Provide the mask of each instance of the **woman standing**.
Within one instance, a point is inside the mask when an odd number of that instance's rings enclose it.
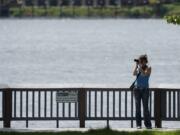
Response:
[[[136,60],[136,65],[133,72],[133,75],[138,77],[137,78],[135,83],[134,92],[136,108],[136,124],[138,129],[140,129],[142,125],[141,124],[141,100],[143,104],[144,122],[144,126],[145,124],[146,128],[151,129],[152,127],[150,119],[149,106],[148,108],[149,94],[149,79],[151,72],[151,67],[147,65],[148,61],[147,55],[142,55]]]

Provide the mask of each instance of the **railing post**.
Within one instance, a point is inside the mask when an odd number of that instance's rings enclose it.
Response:
[[[161,110],[161,91],[157,90],[156,90],[154,94],[155,94],[154,97],[154,110],[155,124],[156,129],[157,128],[161,128],[162,126]]]
[[[12,93],[11,89],[7,88],[8,89],[4,89],[3,94],[3,124],[4,128],[10,128],[11,127],[11,123],[12,111]]]
[[[79,112],[78,116],[79,114],[80,124],[80,128],[84,128],[85,126],[85,115],[86,109],[85,111],[86,107],[86,93],[85,89],[80,89],[79,92],[78,102],[79,104],[78,103],[79,108]]]
[[[161,118],[166,118],[167,108],[167,97],[165,96],[167,96],[166,92],[167,94],[167,91],[161,91]]]

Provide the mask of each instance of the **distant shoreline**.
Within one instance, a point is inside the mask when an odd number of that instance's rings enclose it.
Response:
[[[33,8],[29,6],[27,7],[10,7],[9,10],[9,17],[5,17],[8,18],[125,18],[140,19],[159,18],[157,19],[162,18],[167,15],[180,15],[180,3],[175,3],[171,4],[165,4],[157,5],[151,6],[153,5],[137,6],[125,6],[121,7],[117,6],[99,7],[91,7],[73,6],[53,7],[43,8],[45,7],[33,7]]]

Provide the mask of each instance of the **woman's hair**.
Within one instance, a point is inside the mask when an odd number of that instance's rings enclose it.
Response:
[[[144,62],[148,63],[148,59],[146,54],[142,55],[139,56],[139,61],[146,61]]]

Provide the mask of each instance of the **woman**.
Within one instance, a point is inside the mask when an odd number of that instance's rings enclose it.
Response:
[[[147,129],[151,129],[152,127],[150,119],[150,115],[148,106],[149,96],[149,79],[151,72],[151,67],[147,65],[148,61],[147,55],[141,55],[137,61],[136,60],[136,65],[133,72],[133,75],[138,77],[137,78],[135,83],[134,92],[136,108],[136,124],[138,129],[141,129],[141,99],[143,104],[144,121],[144,125],[145,125]]]

